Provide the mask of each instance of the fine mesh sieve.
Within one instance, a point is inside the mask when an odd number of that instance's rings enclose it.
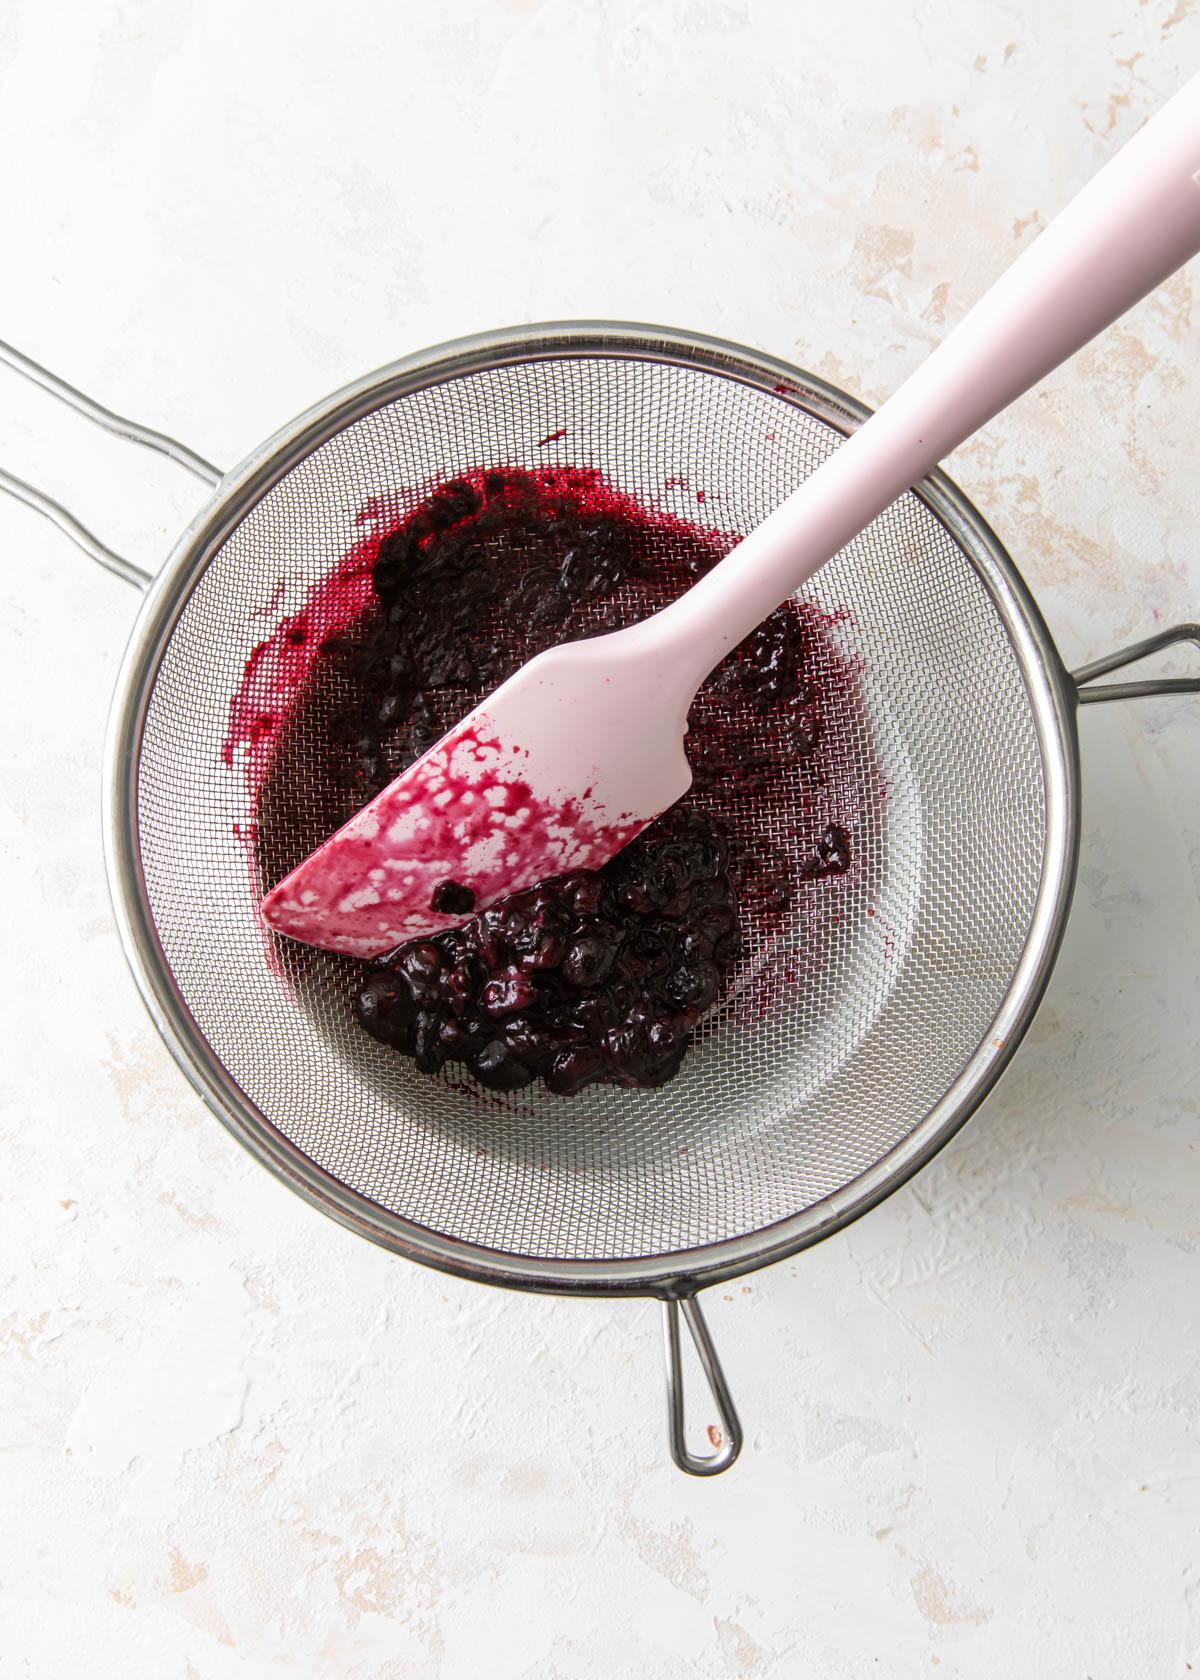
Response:
[[[137,840],[152,920],[176,984],[200,1032],[250,1101],[311,1160],[370,1202],[454,1239],[540,1260],[615,1261],[701,1247],[771,1225],[842,1188],[904,1138],[969,1059],[999,1011],[1028,938],[1047,849],[1045,796],[1036,723],[1020,664],[997,599],[928,505],[909,495],[812,582],[811,599],[848,615],[827,633],[859,671],[860,706],[831,707],[824,750],[838,785],[821,791],[849,829],[858,863],[848,876],[808,884],[794,894],[800,908],[775,929],[752,925],[730,995],[707,1021],[679,1076],[657,1092],[593,1086],[574,1098],[479,1091],[453,1063],[435,1080],[365,1035],[354,1020],[341,959],[285,950],[285,985],[266,959],[239,830],[253,820],[221,759],[230,701],[281,582],[286,589],[272,616],[291,612],[355,542],[364,505],[399,488],[500,463],[537,468],[556,456],[600,471],[626,493],[744,535],[835,445],[837,434],[792,399],[696,366],[579,354],[493,365],[418,388],[374,409],[306,456],[250,510],[210,559],[176,621],[149,693],[136,782]],[[803,860],[814,818],[797,762],[787,799],[770,804],[771,839]]]
[[[478,1090],[453,1065],[433,1080],[364,1034],[352,1017],[343,959],[265,942],[242,835],[253,820],[246,778],[221,762],[231,700],[254,648],[361,539],[363,509],[380,499],[485,466],[592,468],[646,504],[727,534],[748,534],[866,413],[820,381],[738,347],[654,328],[583,324],[529,329],[457,342],[382,370],[312,410],[225,478],[152,587],[125,660],[111,726],[106,841],[118,920],[145,999],[190,1079],[256,1156],[328,1213],[400,1253],[474,1278],[530,1288],[682,1298],[727,1431],[723,1451],[699,1461],[682,1444],[678,1320],[668,1311],[675,1458],[701,1473],[730,1463],[741,1433],[692,1295],[696,1288],[796,1251],[873,1205],[927,1159],[978,1104],[1022,1035],[1048,977],[1067,909],[1078,843],[1076,693],[1010,560],[988,528],[940,473],[900,499],[805,587],[827,626],[819,657],[855,682],[827,720],[826,780],[817,797],[797,768],[769,815],[769,839],[799,859],[830,812],[850,830],[856,863],[847,876],[805,884],[785,917],[751,922],[729,993],[702,1025],[678,1077],[656,1092],[593,1085],[574,1098]]]

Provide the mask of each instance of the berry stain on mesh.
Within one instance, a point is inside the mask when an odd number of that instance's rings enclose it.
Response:
[[[801,900],[854,867],[852,795],[838,765],[839,723],[857,704],[856,674],[830,638],[834,620],[807,603],[788,602],[757,627],[706,681],[689,716],[690,792],[603,867],[556,877],[493,905],[459,927],[408,944],[384,963],[339,959],[335,966],[361,1028],[432,1076],[457,1063],[481,1086],[506,1092],[536,1083],[565,1096],[598,1081],[652,1089],[676,1076],[702,1019],[722,1001],[747,940],[783,926]],[[223,759],[246,778],[252,821],[242,829],[260,896],[275,885],[501,682],[547,646],[631,624],[667,604],[723,558],[738,538],[689,524],[620,492],[594,469],[481,470],[402,496],[377,499],[361,510],[364,537],[252,653],[231,706]],[[436,888],[434,908],[459,916],[474,908],[470,885],[446,880]],[[328,963],[327,955],[288,942],[288,966]]]

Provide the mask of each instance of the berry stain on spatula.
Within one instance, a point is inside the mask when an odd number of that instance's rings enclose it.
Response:
[[[269,894],[262,909],[272,927],[306,942],[362,957],[382,956],[410,939],[449,928],[512,893],[569,870],[599,868],[660,813],[654,802],[666,791],[662,809],[687,788],[677,772],[639,799],[628,783],[605,779],[602,766],[561,750],[561,735],[544,726],[547,718],[586,737],[585,723],[572,702],[580,691],[573,672],[542,656],[478,708],[364,808]]]

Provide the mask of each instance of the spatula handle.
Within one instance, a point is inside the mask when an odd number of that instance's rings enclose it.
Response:
[[[645,626],[663,635],[663,651],[697,682],[764,617],[950,451],[1122,314],[1200,249],[1200,75],[1192,78],[1076,196],[897,392],[709,575]]]

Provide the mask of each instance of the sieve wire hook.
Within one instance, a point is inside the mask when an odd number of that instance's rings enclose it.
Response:
[[[165,455],[214,488],[223,478],[219,469],[178,440],[119,415],[107,409],[13,347],[0,340],[0,361],[106,430]],[[32,485],[0,468],[0,488],[51,520],[94,561],[144,592],[153,579],[150,573],[116,553],[82,524],[66,507]]]
[[[1096,678],[1143,659],[1176,643],[1191,641],[1200,649],[1200,623],[1182,623],[1159,632],[1137,643],[1088,663],[1071,673],[1079,704],[1096,703],[1111,700],[1163,694],[1200,693],[1200,676],[1176,676],[1140,679],[1130,682],[1105,685],[1095,688],[1088,687]]]
[[[672,1459],[681,1470],[696,1476],[711,1476],[728,1469],[737,1459],[743,1443],[742,1427],[722,1368],[697,1299],[692,1295],[681,1300],[673,1298],[662,1301],[666,1349],[669,1443]],[[680,1315],[685,1317],[720,1420],[720,1436],[709,1435],[718,1443],[712,1455],[695,1455],[688,1449],[685,1436],[685,1410],[680,1329]]]

